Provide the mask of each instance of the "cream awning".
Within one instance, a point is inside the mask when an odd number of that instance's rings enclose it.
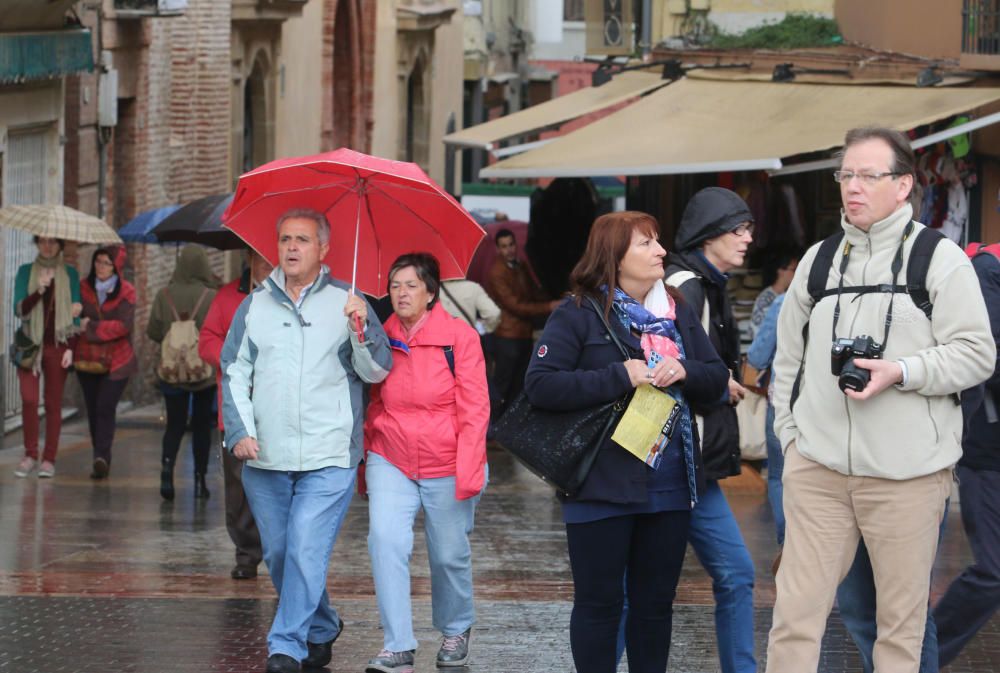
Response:
[[[875,123],[904,131],[1000,100],[1000,88],[910,88],[895,86],[856,86],[789,83],[725,82],[685,78],[615,113],[540,147],[500,162],[480,171],[480,178],[577,177],[612,175],[650,175],[782,168],[782,158],[841,146],[846,129]]]
[[[559,125],[568,121],[622,102],[668,84],[669,80],[662,79],[660,75],[641,71],[630,71],[615,76],[602,86],[585,88],[485,123],[456,132],[444,137],[445,144],[488,150],[493,149],[496,143],[504,139]]]

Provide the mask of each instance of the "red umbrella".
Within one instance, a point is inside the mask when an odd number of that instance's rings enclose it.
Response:
[[[387,293],[387,273],[393,261],[401,254],[417,251],[432,253],[440,263],[442,279],[463,278],[485,232],[465,210],[415,164],[382,159],[343,148],[329,153],[272,161],[240,177],[233,200],[223,217],[223,224],[271,262],[277,264],[277,238],[275,226],[281,215],[294,208],[309,208],[325,214],[331,225],[330,251],[324,260],[333,275],[372,296],[381,297]]]

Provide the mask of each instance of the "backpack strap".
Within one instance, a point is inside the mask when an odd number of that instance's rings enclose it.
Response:
[[[454,379],[455,376],[455,367],[454,346],[443,346],[442,348],[450,371]]]
[[[814,305],[828,293],[826,287],[833,261],[844,238],[844,231],[840,230],[822,241],[816,256],[810,269],[807,285],[807,289]]]
[[[180,317],[175,305],[170,294],[168,289],[164,287],[164,295],[172,314],[174,322],[180,321]]]
[[[665,279],[666,285],[679,289],[681,285],[691,280],[696,279],[700,284],[702,280],[701,276],[690,270],[678,270]],[[706,334],[709,334],[710,322],[710,311],[708,295],[702,286],[702,292],[704,300],[701,312],[699,316],[702,327]]]
[[[195,320],[198,314],[203,301],[210,289],[206,287],[202,291],[192,311],[190,319]]]
[[[915,304],[924,312],[928,319],[931,319],[933,308],[926,285],[927,274],[933,254],[937,246],[945,237],[939,230],[925,227],[918,232],[915,239],[907,262],[906,273],[906,290]]]
[[[840,230],[823,240],[820,245],[809,272],[807,283],[807,290],[812,302],[810,309],[810,315],[815,304],[828,294],[826,287],[831,267],[844,239],[844,231]],[[809,327],[809,318],[803,323],[802,331],[803,349],[799,367],[792,388],[790,400],[790,409],[794,409],[795,404],[799,396],[804,369],[806,352],[808,347]],[[846,254],[846,249],[841,254]]]

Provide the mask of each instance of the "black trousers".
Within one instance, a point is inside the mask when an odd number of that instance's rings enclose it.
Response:
[[[242,485],[242,473],[244,462],[236,458],[223,446],[221,450],[225,498],[225,518],[227,531],[236,549],[236,565],[256,569],[263,557],[260,536]]]
[[[575,591],[570,628],[571,647],[577,673],[613,673],[616,669],[616,646],[618,629],[623,607],[623,577],[630,607],[625,626],[629,671],[633,673],[663,673],[666,669],[670,644],[673,603],[687,545],[690,514],[687,510],[622,516],[581,524],[567,524],[567,538]]]
[[[533,344],[533,339],[515,339],[499,337],[493,337],[491,347],[494,360],[494,370],[492,390],[493,398],[491,402],[491,420],[495,421],[520,393],[523,387],[525,373],[530,362]]]
[[[77,372],[87,412],[88,425],[93,449],[93,459],[103,458],[110,466],[111,460],[111,451],[116,429],[116,409],[128,382],[128,377],[116,380],[111,379],[109,374],[96,374]]]
[[[974,563],[963,571],[952,583],[933,611],[937,629],[939,661],[942,667],[953,661],[963,648],[1000,608],[1000,471],[976,470],[960,465],[955,469],[959,480],[960,505],[963,525],[973,554]]]
[[[188,409],[191,405],[192,446],[194,461],[195,474],[206,474],[211,444],[211,434],[214,423],[213,406],[216,396],[216,387],[212,386],[204,389],[192,392],[183,391],[164,395],[166,405],[167,421],[162,443],[162,459],[175,463],[188,421]]]

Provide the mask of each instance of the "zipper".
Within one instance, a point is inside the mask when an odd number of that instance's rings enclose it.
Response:
[[[846,447],[848,476],[853,476],[853,421],[850,410],[849,398],[844,394],[844,405],[847,422],[847,443]],[[867,281],[867,271],[872,258],[872,245],[870,232],[865,232],[867,257],[862,266],[862,276],[860,284],[865,285]],[[862,304],[866,299],[865,295],[857,298],[858,304],[852,317],[851,323],[850,336],[856,335],[856,323],[862,311]]]

